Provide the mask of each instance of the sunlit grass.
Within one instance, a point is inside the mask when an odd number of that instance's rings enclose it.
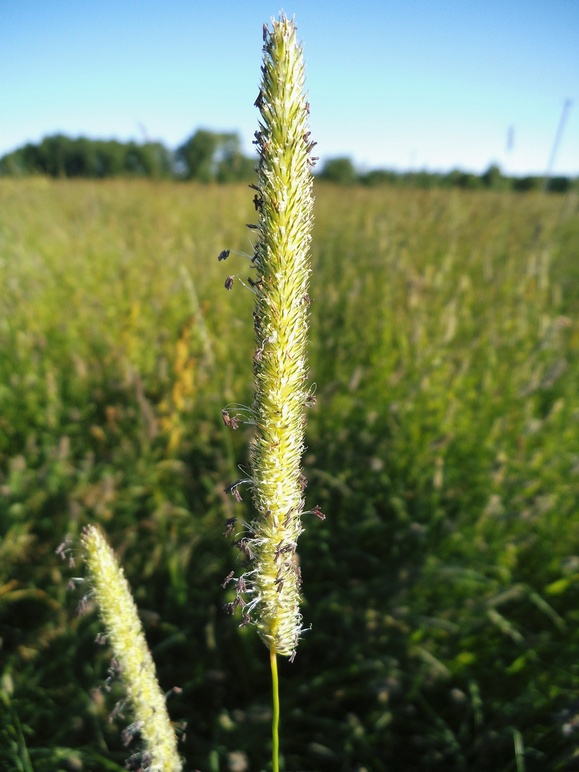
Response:
[[[424,769],[513,770],[524,756],[528,769],[563,769],[574,752],[579,652],[577,598],[579,571],[579,453],[578,200],[571,197],[433,191],[340,189],[317,184],[313,249],[311,379],[317,383],[317,406],[310,412],[305,463],[308,504],[320,504],[329,519],[302,535],[306,626],[312,623],[293,666],[280,668],[285,720],[283,731],[286,769]],[[229,294],[222,286],[228,273],[246,280],[247,259],[231,254],[225,267],[216,257],[223,248],[253,254],[246,223],[256,218],[248,188],[137,182],[0,181],[0,555],[0,618],[2,653],[0,755],[8,769],[66,770],[64,747],[80,769],[105,769],[102,759],[127,757],[106,717],[115,704],[93,689],[106,678],[107,657],[93,646],[98,622],[73,615],[78,598],[65,591],[70,574],[53,553],[66,534],[76,536],[85,522],[99,522],[108,533],[137,596],[163,687],[183,686],[170,714],[190,723],[183,755],[202,770],[228,769],[228,753],[239,752],[251,769],[265,768],[269,693],[255,636],[222,616],[221,607],[229,598],[220,586],[234,559],[222,534],[227,517],[248,518],[250,502],[235,505],[222,491],[237,475],[249,437],[225,431],[219,412],[228,402],[250,403],[247,367],[252,355],[252,295],[237,281]]]

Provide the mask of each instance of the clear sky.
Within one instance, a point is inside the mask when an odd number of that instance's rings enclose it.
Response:
[[[239,132],[248,154],[259,114],[253,104],[258,92],[263,24],[283,10],[295,18],[305,50],[312,130],[321,159],[348,155],[361,170],[376,168],[447,170],[455,167],[480,172],[496,161],[508,175],[545,172],[566,98],[572,100],[553,173],[579,175],[579,0],[333,0],[291,0],[271,2],[247,0],[0,0],[0,156],[24,143],[57,132],[106,139],[157,139],[174,149],[198,128]]]

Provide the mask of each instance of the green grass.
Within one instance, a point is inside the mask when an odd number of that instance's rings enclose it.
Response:
[[[306,633],[294,664],[280,663],[283,753],[289,770],[450,770],[512,772],[572,769],[577,762],[579,711],[579,303],[579,200],[575,197],[434,191],[340,189],[317,184],[313,252],[311,378],[317,385],[317,406],[310,412],[305,463],[308,505],[319,504],[329,518],[323,523],[312,517],[300,542]],[[225,248],[253,254],[247,224],[255,220],[249,189],[138,182],[2,181],[0,185],[0,694],[0,760],[5,768],[38,772],[120,769],[131,749],[122,746],[121,731],[130,719],[107,721],[119,694],[104,691],[110,654],[93,642],[100,629],[96,614],[76,615],[83,587],[67,592],[68,579],[83,572],[62,562],[54,552],[66,536],[76,539],[84,522],[100,522],[109,535],[135,592],[164,689],[183,688],[168,701],[171,716],[188,724],[182,747],[189,768],[212,772],[233,768],[232,753],[246,754],[249,770],[267,769],[270,699],[266,655],[252,630],[241,629],[220,609],[230,598],[220,585],[239,557],[222,535],[227,517],[250,518],[249,495],[241,505],[222,492],[247,459],[248,431],[230,432],[221,424],[220,409],[230,402],[251,402],[252,296],[237,280],[231,293],[222,286],[228,273],[248,276],[248,258],[233,255],[223,264],[216,257]]]

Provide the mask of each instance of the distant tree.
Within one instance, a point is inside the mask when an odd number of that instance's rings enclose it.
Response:
[[[187,140],[184,144],[177,148],[175,156],[179,173],[185,179],[193,179],[203,182],[208,182],[215,179],[215,159],[218,143],[218,135],[210,131],[200,129]]]
[[[144,146],[130,141],[126,146],[123,166],[125,171],[129,176],[142,177],[151,176],[151,168],[150,157]]]
[[[320,179],[339,184],[351,184],[357,181],[357,174],[354,165],[350,158],[346,157],[338,157],[340,158],[329,159],[325,162],[318,176]]]
[[[124,174],[125,170],[124,166],[126,153],[126,145],[115,140],[100,142],[97,153],[97,161],[98,177],[104,178],[120,176]]]
[[[257,159],[245,156],[242,151],[240,138],[236,132],[214,132],[200,128],[172,154],[161,142],[120,142],[116,140],[94,140],[83,137],[72,139],[62,134],[45,137],[39,144],[28,143],[0,158],[0,176],[46,175],[53,177],[67,177],[103,178],[119,176],[144,177],[158,179],[176,177],[207,182],[226,183],[253,179]],[[457,169],[444,174],[424,170],[403,173],[382,169],[371,170],[359,175],[349,157],[337,157],[326,161],[317,178],[340,184],[359,183],[369,187],[393,185],[415,188],[453,187],[467,189],[513,190],[521,192],[541,190],[545,182],[544,178],[536,176],[516,177],[503,176],[500,166],[493,164],[480,176]],[[550,192],[561,193],[579,189],[579,179],[562,176],[551,178],[545,188]]]
[[[394,185],[398,183],[399,179],[399,175],[393,171],[381,169],[376,169],[365,173],[359,177],[359,181],[363,184],[369,187],[378,187],[384,185]]]
[[[481,177],[481,181],[485,188],[492,190],[504,190],[510,187],[508,178],[504,177],[500,168],[497,164],[491,164]]]
[[[522,192],[537,191],[541,189],[542,182],[542,178],[537,176],[526,176],[522,177],[514,178],[512,182],[512,189],[518,192]]]
[[[254,174],[254,169],[258,160],[245,157],[241,151],[241,144],[239,136],[235,133],[227,133],[225,134],[220,134],[218,144],[215,155],[216,171],[216,178],[218,182],[230,182],[253,179]]]
[[[65,173],[67,177],[99,177],[98,149],[98,143],[84,138],[71,141],[65,149],[64,162]]]
[[[42,173],[40,166],[39,151],[38,146],[29,143],[4,156],[0,160],[0,174],[8,176],[22,176]]]
[[[481,187],[481,178],[474,174],[473,173],[465,172],[459,169],[456,169],[443,176],[443,182],[446,187],[455,187],[465,189],[477,189]]]
[[[175,156],[177,171],[178,175],[185,179],[192,179],[202,182],[229,182],[252,178],[255,161],[244,156],[241,151],[241,142],[237,133],[220,133],[199,129],[182,145],[177,150]]]
[[[172,177],[174,172],[173,155],[161,142],[146,142],[144,148],[148,159],[147,163],[150,176],[157,178],[168,178]]]
[[[71,140],[67,136],[60,134],[43,138],[38,148],[38,158],[37,163],[39,172],[53,177],[63,177],[67,176],[66,169],[67,156],[70,151]]]
[[[552,177],[547,181],[546,188],[549,192],[564,193],[569,191],[572,189],[573,183],[572,179],[564,176],[558,176],[556,177]]]
[[[134,142],[122,143],[113,140],[109,141],[93,140],[81,137],[74,139],[59,134],[44,138],[38,145],[28,144],[0,159],[0,174],[20,175],[39,174],[55,177],[69,177],[101,178],[120,175],[164,177],[172,175],[172,157],[168,150],[160,143],[147,143],[140,145]]]
[[[155,142],[148,142],[143,144],[133,143],[126,145],[126,152],[124,160],[124,165],[125,169],[130,175],[137,176],[159,178],[170,176],[172,173],[172,159],[171,155],[161,143]]]
[[[409,173],[406,177],[412,187],[416,187],[422,189],[431,189],[441,186],[442,176],[438,174],[424,170],[419,170],[414,172]]]

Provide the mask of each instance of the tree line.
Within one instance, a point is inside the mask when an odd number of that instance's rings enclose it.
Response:
[[[83,137],[71,138],[61,134],[46,137],[36,144],[29,143],[0,158],[0,176],[18,176],[41,175],[59,178],[85,178],[140,177],[144,178],[197,180],[203,182],[228,182],[252,179],[256,161],[243,155],[239,136],[235,133],[221,133],[200,129],[175,150],[171,151],[159,142],[122,142],[115,140],[94,140]]]
[[[452,170],[446,173],[430,172],[425,170],[402,172],[380,169],[376,169],[361,173],[357,171],[351,159],[347,157],[328,159],[318,176],[330,182],[346,185],[359,184],[370,187],[385,185],[425,188],[457,188],[473,190],[480,189],[488,189],[500,191],[510,190],[522,192],[537,190],[545,190],[562,193],[572,190],[579,191],[579,178],[560,176],[547,178],[539,175],[533,175],[518,177],[504,175],[497,164],[490,165],[486,171],[480,175],[458,169]]]
[[[138,177],[158,179],[177,179],[224,183],[229,182],[250,181],[254,178],[257,159],[242,154],[240,135],[234,132],[216,132],[200,128],[173,152],[159,142],[144,142],[72,138],[59,134],[46,137],[36,144],[28,143],[0,158],[0,176],[20,176],[41,175],[59,178],[87,178]],[[444,173],[421,171],[403,172],[381,169],[359,172],[349,157],[329,158],[317,173],[317,178],[336,184],[347,185],[359,184],[369,187],[386,185],[425,188],[449,188],[527,191],[544,190],[555,192],[579,191],[579,178],[561,176],[548,178],[541,176],[510,177],[503,174],[499,166],[493,163],[481,176],[457,169]]]

